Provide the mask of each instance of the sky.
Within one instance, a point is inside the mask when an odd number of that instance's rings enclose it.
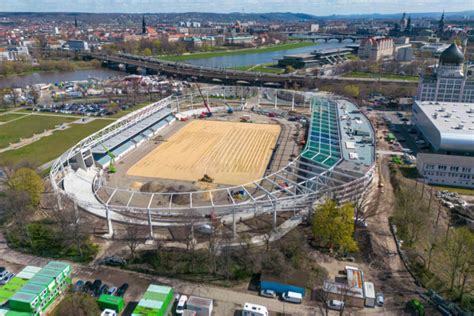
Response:
[[[216,12],[220,13],[239,12],[252,13],[275,12],[283,12],[306,13],[320,16],[336,14],[357,14],[361,13],[440,12],[444,10],[450,12],[470,10],[474,10],[474,0],[353,0],[0,0],[0,12],[87,12],[100,13],[107,12],[147,13],[182,12]]]

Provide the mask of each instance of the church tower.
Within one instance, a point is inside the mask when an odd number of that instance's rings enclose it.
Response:
[[[146,20],[145,22],[145,17],[143,14],[142,23],[142,34],[146,34],[148,33],[147,29]]]

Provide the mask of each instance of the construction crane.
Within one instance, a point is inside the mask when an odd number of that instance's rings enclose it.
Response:
[[[109,167],[109,173],[115,173],[116,171],[115,164],[114,166],[115,160],[115,155],[111,152],[110,151],[103,143],[102,145],[107,154],[111,159]]]
[[[203,112],[201,113],[200,118],[209,117],[213,116],[210,108],[207,102],[207,101],[204,97],[201,90],[199,85],[196,82],[196,85],[198,89],[200,95],[203,100],[205,106],[208,112]]]
[[[228,114],[232,114],[234,112],[232,107],[226,102],[225,103],[225,104],[227,108],[227,112]]]

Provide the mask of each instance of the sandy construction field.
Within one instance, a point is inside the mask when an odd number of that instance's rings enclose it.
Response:
[[[163,143],[139,161],[127,171],[127,175],[191,181],[195,181],[202,178],[205,173],[214,179],[214,183],[231,185],[244,184],[260,178],[264,173],[279,135],[280,131],[280,126],[276,124],[262,124],[196,120],[191,122],[169,138],[167,142]]]

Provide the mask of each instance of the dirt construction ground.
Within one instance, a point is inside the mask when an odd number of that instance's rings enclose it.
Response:
[[[263,124],[196,120],[192,121],[130,168],[127,172],[127,176],[136,176],[195,181],[201,178],[206,174],[214,179],[214,183],[220,184],[235,185],[250,182],[263,176],[280,132],[280,126],[276,124]]]

